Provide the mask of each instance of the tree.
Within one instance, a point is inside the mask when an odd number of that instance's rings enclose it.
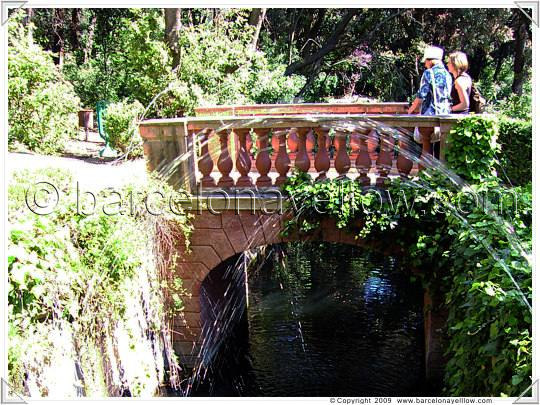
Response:
[[[527,18],[521,9],[515,8],[513,11],[513,21],[512,21],[514,41],[514,61],[513,68],[514,76],[512,84],[512,92],[518,95],[522,95],[523,91],[523,84],[526,76],[525,59],[525,52],[526,46],[525,46],[528,36],[528,29],[529,23]]]
[[[257,48],[257,44],[259,37],[263,21],[266,15],[266,8],[254,8],[251,12],[248,20],[248,24],[255,27],[255,30],[251,44],[250,48],[254,50]]]
[[[295,73],[306,66],[317,62],[335,48],[346,29],[349,23],[358,12],[358,9],[352,9],[347,11],[345,15],[341,19],[336,26],[334,31],[327,39],[320,49],[316,52],[307,56],[303,59],[295,62],[288,66],[285,74],[288,75]]]
[[[172,62],[173,68],[179,67],[181,55],[181,50],[178,43],[179,38],[179,34],[182,26],[181,19],[181,8],[164,8],[165,28],[165,41],[169,48],[173,57]]]

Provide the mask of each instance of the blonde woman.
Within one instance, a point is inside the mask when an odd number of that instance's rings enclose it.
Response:
[[[452,104],[451,111],[455,114],[468,114],[470,107],[470,97],[472,86],[472,78],[466,73],[468,68],[468,62],[466,54],[462,52],[454,52],[449,55],[447,63],[448,71],[452,74],[454,81],[451,92]]]

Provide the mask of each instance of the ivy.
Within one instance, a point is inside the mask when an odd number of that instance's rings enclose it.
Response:
[[[401,249],[403,260],[413,267],[427,269],[422,275],[425,288],[444,298],[443,304],[448,310],[446,330],[446,355],[445,394],[464,396],[519,396],[531,384],[532,362],[532,320],[531,316],[532,286],[532,270],[530,262],[532,247],[532,190],[530,184],[512,188],[502,186],[493,173],[500,147],[497,142],[498,122],[494,117],[471,116],[460,120],[448,138],[447,163],[462,179],[446,177],[443,172],[428,168],[411,181],[403,182],[398,178],[392,180],[385,191],[362,187],[358,182],[342,179],[315,182],[306,174],[294,174],[283,187],[294,213],[286,225],[285,232],[310,232],[318,228],[324,216],[335,219],[337,226],[360,238],[385,246],[396,245]],[[470,186],[461,180],[471,181]]]
[[[496,117],[480,115],[470,115],[460,120],[451,130],[447,140],[446,160],[449,166],[460,176],[465,180],[470,181],[477,181],[492,175],[496,162],[497,155],[500,151],[500,146],[497,142],[498,132],[498,122]]]
[[[512,184],[517,185],[523,185],[532,181],[532,121],[519,120],[506,118],[500,119],[499,130],[499,141],[501,145],[501,150],[498,157],[503,173],[503,178]]]

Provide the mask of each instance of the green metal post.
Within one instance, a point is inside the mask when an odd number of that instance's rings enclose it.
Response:
[[[110,147],[109,142],[109,137],[104,128],[104,114],[108,103],[103,100],[99,100],[96,105],[97,118],[98,132],[101,138],[105,141],[105,145],[103,149],[99,153],[99,157],[116,157],[117,153]]]

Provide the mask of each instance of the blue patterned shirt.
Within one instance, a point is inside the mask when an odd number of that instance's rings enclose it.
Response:
[[[451,100],[452,78],[449,72],[447,71],[442,63],[437,63],[431,68],[425,70],[422,76],[420,87],[417,93],[417,97],[422,99],[421,112],[422,115],[444,115],[451,114]],[[433,88],[432,81],[434,76],[435,80],[435,97],[433,97]]]

